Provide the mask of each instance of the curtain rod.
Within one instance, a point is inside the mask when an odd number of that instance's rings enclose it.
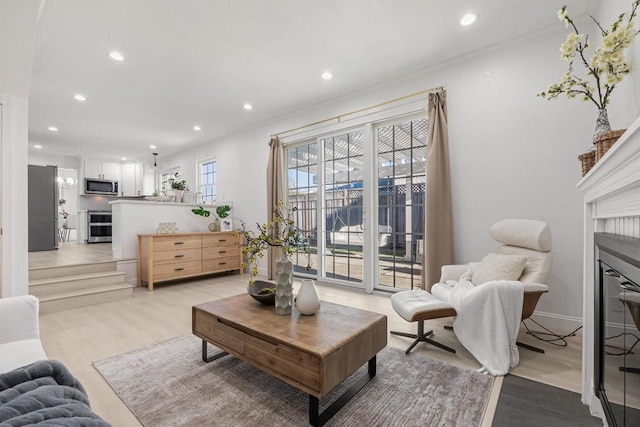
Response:
[[[343,117],[355,114],[376,108],[410,98],[432,92],[436,92],[444,90],[444,86],[439,86],[431,88],[407,95],[370,106],[342,114],[294,128],[272,134],[272,137],[299,130],[334,120],[340,121]]]

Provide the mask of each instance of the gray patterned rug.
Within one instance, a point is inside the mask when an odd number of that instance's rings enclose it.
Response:
[[[193,335],[184,335],[141,349],[95,362],[94,366],[143,425],[150,427],[171,426],[308,426],[308,395],[281,381],[231,356],[226,356],[208,364],[201,361],[201,341]],[[493,378],[470,370],[464,370],[419,354],[406,355],[401,350],[387,347],[377,355],[377,376],[368,384],[327,423],[332,426],[479,426],[491,393]],[[321,400],[321,407],[326,407],[340,391],[340,387]]]

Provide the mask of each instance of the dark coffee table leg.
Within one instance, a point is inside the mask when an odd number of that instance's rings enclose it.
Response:
[[[208,363],[228,354],[227,352],[221,351],[218,352],[211,356],[207,356],[207,341],[203,340],[202,341],[202,359],[203,361]]]
[[[348,389],[342,394],[328,407],[321,413],[319,411],[319,398],[309,394],[309,422],[313,427],[318,427],[323,425],[333,416],[376,375],[376,356],[373,356],[368,362],[368,372],[360,376],[360,378]]]

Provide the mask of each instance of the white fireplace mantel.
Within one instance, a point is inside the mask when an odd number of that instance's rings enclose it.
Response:
[[[590,407],[591,413],[604,419],[601,405],[593,390],[594,380],[594,336],[595,328],[594,316],[595,258],[594,232],[611,232],[610,223],[624,218],[625,229],[612,230],[618,234],[635,235],[640,232],[638,228],[640,213],[640,119],[639,117],[627,130],[606,154],[578,184],[577,189],[584,195],[584,224],[583,315],[584,321],[582,379],[582,401]]]

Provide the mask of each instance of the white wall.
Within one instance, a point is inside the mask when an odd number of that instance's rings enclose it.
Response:
[[[0,131],[1,145],[1,199],[2,212],[1,216],[3,233],[0,239],[2,254],[1,260],[2,266],[2,286],[0,290],[0,297],[28,294],[27,219],[27,194],[26,190],[27,174],[27,129],[28,103],[26,98],[4,95],[0,94],[0,104],[2,104],[2,123]]]
[[[1,246],[2,283],[0,289],[0,297],[25,294],[28,292],[27,219],[27,196],[26,192],[27,170],[28,96],[35,43],[36,25],[43,1],[37,0],[0,0],[0,102],[3,108],[2,128],[0,133],[1,167],[1,215],[3,234],[0,238]]]
[[[496,247],[487,232],[491,224],[503,218],[529,218],[547,221],[551,226],[554,242],[554,265],[549,282],[551,293],[541,299],[537,310],[562,320],[567,317],[579,323],[582,313],[582,204],[575,187],[580,178],[580,166],[577,156],[589,149],[597,113],[595,106],[574,100],[549,101],[537,98],[536,94],[559,80],[566,70],[566,63],[560,60],[558,49],[568,33],[560,24],[556,30],[493,48],[438,68],[414,74],[367,91],[272,123],[265,126],[165,157],[161,165],[168,167],[181,165],[183,177],[195,185],[195,165],[198,159],[215,156],[218,162],[218,193],[234,201],[234,214],[251,225],[265,220],[267,145],[270,134],[438,85],[446,85],[448,100],[456,262],[464,263],[480,259]],[[610,119],[620,128],[628,126],[635,117],[629,110],[629,100],[613,97]]]

